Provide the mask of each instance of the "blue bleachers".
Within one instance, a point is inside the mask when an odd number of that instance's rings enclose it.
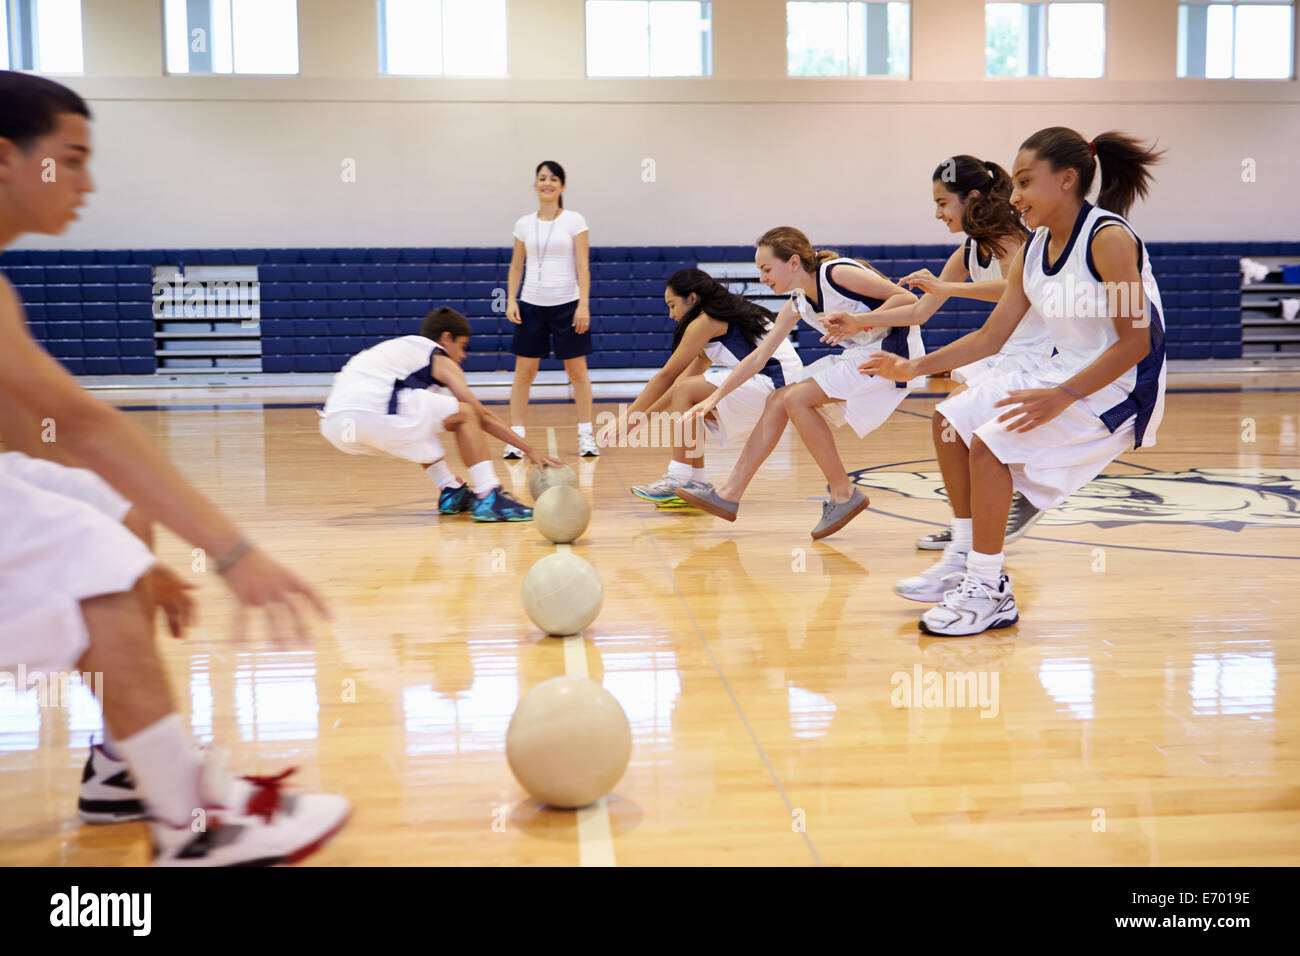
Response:
[[[514,367],[509,347],[513,329],[502,313],[510,248],[387,248],[16,250],[0,254],[0,266],[23,299],[33,334],[71,371],[78,374],[146,374],[153,371],[152,264],[257,264],[261,282],[263,367],[264,371],[336,371],[350,354],[385,337],[413,332],[428,309],[444,303],[470,316],[475,333],[467,370],[507,370]],[[664,282],[675,270],[702,262],[751,262],[752,245],[612,246],[592,249],[593,368],[655,367],[665,359],[673,330],[662,300]],[[1300,255],[1300,242],[1156,242],[1147,246],[1163,294],[1170,358],[1241,356],[1240,281],[1238,259],[1244,255]],[[843,245],[831,246],[841,253],[865,258],[892,279],[924,267],[937,273],[953,249],[948,245]],[[928,348],[938,347],[981,325],[993,304],[953,298],[923,327]],[[797,337],[806,362],[826,353],[816,334],[803,329]],[[549,359],[542,368],[560,368],[560,363]]]

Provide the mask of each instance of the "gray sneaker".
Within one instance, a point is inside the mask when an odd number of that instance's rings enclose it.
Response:
[[[645,500],[660,502],[677,497],[677,489],[691,482],[681,481],[666,474],[654,483],[641,486],[635,486],[630,489],[633,494]]]
[[[823,514],[821,520],[811,533],[812,539],[821,539],[837,532],[869,505],[869,499],[860,490],[856,489],[850,499],[843,503],[836,503],[832,498],[823,504]]]
[[[1006,526],[1004,542],[1009,543],[1021,538],[1031,525],[1038,520],[1042,512],[1036,508],[1019,492],[1014,492]],[[922,550],[944,550],[952,540],[952,531],[950,527],[943,530],[918,538],[915,546]]]
[[[1029,528],[1041,517],[1042,511],[1034,506],[1020,493],[1016,492],[1013,496],[1007,522],[1004,541],[1008,543],[1016,541],[1026,533]]]
[[[700,482],[692,482],[681,486],[677,489],[676,496],[686,503],[724,520],[735,522],[740,502],[734,502],[721,498],[711,484]]]
[[[944,550],[952,539],[952,530],[950,526],[941,531],[917,538],[916,547],[922,550]]]

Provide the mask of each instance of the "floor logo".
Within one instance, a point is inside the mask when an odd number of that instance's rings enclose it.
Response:
[[[1098,477],[1041,518],[1041,525],[1093,524],[1105,528],[1142,523],[1163,523],[1209,525],[1232,531],[1255,526],[1300,527],[1300,471],[1285,469],[1268,471],[1243,468],[1199,468],[1186,471]],[[900,472],[865,469],[850,473],[854,483],[865,488],[886,489],[916,499],[947,500],[941,476],[937,471]]]

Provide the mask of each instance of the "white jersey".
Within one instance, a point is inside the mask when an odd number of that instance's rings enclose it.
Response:
[[[398,394],[404,389],[427,389],[439,394],[450,395],[450,390],[432,376],[433,355],[444,350],[426,336],[409,335],[384,341],[355,355],[336,375],[324,409],[326,415],[341,411],[367,411],[396,414]]]
[[[793,344],[788,338],[780,343],[771,357],[757,374],[768,377],[776,389],[800,381],[803,373],[803,364]],[[753,348],[746,339],[740,329],[730,324],[725,333],[710,340],[703,350],[713,364],[733,368],[752,352]]]
[[[1041,315],[1031,307],[999,351],[998,355],[1011,355],[1026,358],[1037,357],[1045,361],[1052,355],[1053,342]],[[1003,280],[1000,260],[991,252],[987,259],[982,259],[979,254],[977,241],[968,237],[965,246],[965,261],[972,282]]]
[[[856,293],[834,282],[829,273],[833,267],[844,265],[860,269],[868,268],[861,263],[849,258],[837,258],[822,263],[817,270],[818,302],[811,303],[801,288],[794,291],[792,300],[801,319],[824,334],[827,330],[818,315],[838,311],[861,314],[870,312],[881,307],[884,301]],[[846,349],[870,348],[891,352],[905,358],[925,354],[919,326],[881,326],[860,332],[840,342],[840,347]],[[907,387],[905,383],[897,383],[899,388]]]
[[[1148,355],[1112,383],[1086,397],[1086,404],[1112,432],[1134,418],[1134,446],[1154,445],[1157,428],[1163,415],[1165,380],[1163,307],[1145,246],[1124,218],[1086,202],[1077,218],[1065,248],[1054,265],[1048,265],[1050,231],[1040,226],[1024,249],[1023,287],[1031,305],[1042,317],[1057,352],[1043,367],[1042,376],[1062,383],[1086,368],[1119,339],[1110,315],[1110,293],[1096,272],[1091,253],[1092,239],[1101,228],[1116,227],[1126,229],[1137,242],[1139,270],[1149,326],[1150,348]],[[1115,295],[1130,294],[1128,289],[1120,289]]]

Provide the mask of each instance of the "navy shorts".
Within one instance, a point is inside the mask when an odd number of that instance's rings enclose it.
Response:
[[[592,350],[592,340],[590,328],[580,335],[574,331],[573,322],[578,300],[554,306],[538,306],[518,300],[521,323],[515,327],[511,350],[516,356],[541,359],[550,357],[553,343],[555,358],[563,360],[589,355]]]

